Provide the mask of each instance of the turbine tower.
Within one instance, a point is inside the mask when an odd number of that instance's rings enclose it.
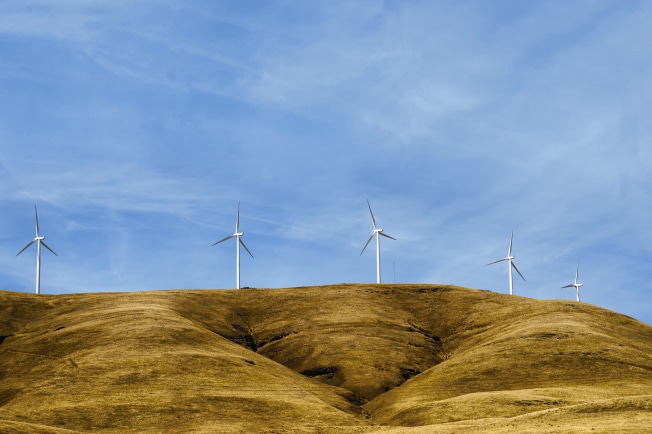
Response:
[[[580,302],[579,288],[584,285],[582,283],[578,283],[579,263],[579,261],[578,261],[574,283],[561,287],[563,288],[567,288],[574,287],[576,290],[576,298],[577,302]]]
[[[246,246],[241,238],[244,234],[243,232],[239,232],[239,213],[240,203],[238,203],[237,216],[236,220],[235,233],[213,244],[214,246],[227,240],[232,238],[236,238],[236,289],[240,289],[240,243],[249,254],[253,259],[253,256],[249,250]]]
[[[371,241],[374,236],[376,236],[376,252],[377,274],[377,283],[381,283],[380,253],[380,241],[379,243],[380,236],[384,236],[393,240],[397,240],[396,239],[384,233],[382,228],[377,228],[373,213],[370,206],[369,200],[367,199],[369,209],[371,216],[373,227],[373,231],[370,237],[361,252],[360,257],[364,251]]]
[[[58,256],[56,252],[55,252],[44,242],[45,236],[40,236],[39,231],[39,227],[37,209],[36,204],[35,207],[36,234],[36,235],[36,236],[33,240],[26,245],[16,256],[20,255],[24,251],[36,242],[37,244],[37,251],[36,274],[36,294],[40,294],[40,274],[41,252],[41,244],[56,256]]]
[[[485,266],[493,264],[504,261],[508,261],[509,279],[510,295],[513,295],[513,283],[512,266],[525,282],[525,279],[516,266],[512,260],[516,257],[512,255],[512,251],[513,231],[512,232],[509,247],[508,253],[507,257],[485,264]]]

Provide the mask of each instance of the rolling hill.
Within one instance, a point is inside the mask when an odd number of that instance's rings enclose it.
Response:
[[[351,433],[598,432],[646,432],[652,424],[652,327],[618,313],[574,301],[537,300],[451,286],[435,285],[340,285],[283,289],[217,290],[178,290],[125,293],[97,293],[48,296],[0,291],[0,433],[135,432],[347,432]]]

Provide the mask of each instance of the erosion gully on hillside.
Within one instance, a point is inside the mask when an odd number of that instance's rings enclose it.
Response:
[[[490,422],[497,433],[517,425],[528,430],[556,417],[551,410],[563,410],[569,417],[554,423],[568,428],[574,419],[608,431],[626,419],[634,431],[652,421],[652,328],[628,317],[585,304],[567,301],[540,301],[457,287],[436,285],[335,285],[331,286],[265,290],[215,291],[197,290],[43,296],[0,291],[0,428],[3,432],[134,431],[260,432],[265,431],[373,432],[379,425],[421,427],[428,432],[444,427],[455,432],[476,432]]]
[[[201,323],[210,330],[232,341],[304,375],[328,384],[345,388],[355,394],[355,402],[363,403],[395,387],[442,361],[442,340],[433,331],[433,321],[421,313],[400,290],[363,288],[352,292],[349,287],[325,291],[304,289],[300,291],[274,291],[259,301],[255,290],[224,303],[228,311],[215,322],[197,313],[199,309],[191,297],[179,305],[183,315]],[[422,288],[421,292],[434,291]],[[432,313],[432,306],[425,308]]]

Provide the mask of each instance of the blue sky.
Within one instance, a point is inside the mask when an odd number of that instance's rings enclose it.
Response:
[[[572,283],[578,259],[583,300],[652,323],[651,139],[652,79],[652,3],[643,1],[333,1],[198,1],[8,0],[0,6],[0,288],[32,293],[34,286],[35,248],[14,256],[34,235],[33,206],[37,203],[42,235],[59,256],[43,252],[42,293],[48,293],[235,287],[235,248],[233,240],[214,247],[210,245],[233,232],[238,201],[245,242],[256,258],[242,256],[242,285],[268,288],[375,281],[374,249],[359,253],[372,230],[366,199],[370,200],[378,225],[398,240],[381,239],[383,281],[453,284],[508,293],[507,264],[483,265],[506,255],[513,229],[515,262],[528,281],[515,280],[515,294],[542,299],[574,299],[574,290],[560,287]]]

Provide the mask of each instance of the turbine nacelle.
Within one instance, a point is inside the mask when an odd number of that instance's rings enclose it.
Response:
[[[377,233],[382,236],[396,240],[396,239],[384,233],[382,228],[377,228],[379,229],[375,229],[374,232]]]

